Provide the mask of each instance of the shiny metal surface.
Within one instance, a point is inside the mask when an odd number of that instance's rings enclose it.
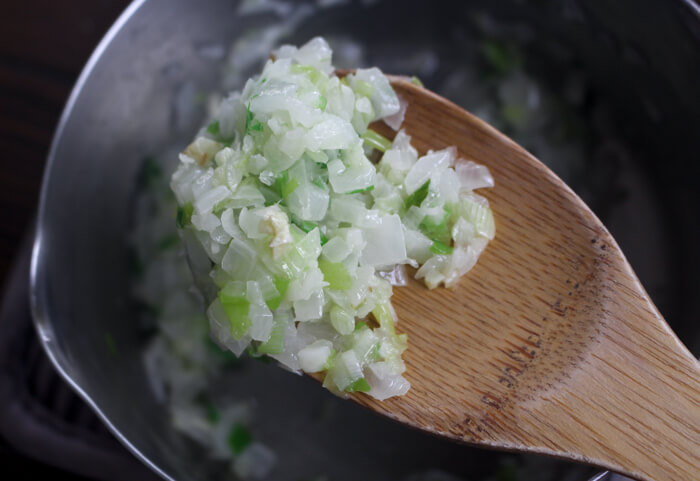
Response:
[[[225,0],[137,0],[128,8],[104,38],[84,69],[65,109],[53,143],[45,173],[32,264],[32,308],[41,342],[64,379],[85,399],[120,441],[163,478],[171,480],[220,479],[226,474],[175,431],[149,391],[138,355],[144,341],[134,324],[130,302],[127,252],[123,238],[128,229],[135,174],[144,155],[161,149],[171,141],[191,136],[202,117],[196,110],[190,118],[176,118],[173,101],[189,82],[202,92],[217,86],[223,60],[197,54],[202,45],[228,46],[249,27],[281,24],[291,11],[264,10],[240,16],[237,3]],[[444,47],[450,40],[450,28],[481,9],[492,9],[497,16],[544,27],[537,33],[553,42],[567,42],[580,52],[583,64],[600,86],[619,96],[619,113],[658,118],[633,124],[640,129],[655,129],[639,147],[661,151],[669,141],[678,140],[663,161],[682,171],[700,150],[694,131],[700,123],[700,99],[696,87],[700,72],[700,31],[696,9],[691,2],[635,2],[639,17],[627,17],[627,6],[583,6],[577,2],[542,2],[541,11],[530,10],[518,2],[474,2],[445,2],[439,9],[421,2],[406,2],[398,13],[382,2],[367,8],[352,4],[312,11],[301,8],[316,2],[295,2],[292,11],[301,13],[297,27],[282,37],[295,43],[317,34],[353,35],[366,44],[382,46],[369,59],[393,73],[392,59],[400,53],[427,44]],[[474,478],[488,472],[480,466],[496,463],[497,454],[465,448],[409,431],[331,397],[305,380],[300,381],[275,368],[263,366],[237,381],[261,396],[261,408],[279,411],[265,430],[279,434],[276,449],[295,443],[306,458],[289,461],[289,479],[307,463],[318,462],[339,474],[331,479],[386,479],[394,473],[408,473],[395,463],[397,452],[408,470],[444,466],[456,473],[466,473],[472,464]],[[658,306],[690,348],[698,352],[700,337],[695,322],[700,314],[696,293],[698,260],[680,261],[697,245],[697,181],[673,175],[659,184],[664,189],[675,181],[695,184],[678,195],[665,190],[665,206],[672,212],[669,230],[673,282]],[[324,405],[341,410],[351,439],[375,439],[380,448],[367,450],[367,467],[334,465],[328,454],[346,448],[319,425],[296,437],[287,431],[300,428],[284,422],[297,413]],[[272,377],[288,395],[283,409],[276,393],[266,393],[259,376]],[[631,263],[654,254],[629,243]],[[115,356],[105,349],[105,332],[109,332],[121,348]],[[653,41],[648,30],[666,33],[664,43]],[[657,13],[655,27],[648,25],[649,13]],[[449,70],[451,59],[439,67]],[[649,103],[640,110],[639,98]],[[672,211],[681,202],[685,209]]]

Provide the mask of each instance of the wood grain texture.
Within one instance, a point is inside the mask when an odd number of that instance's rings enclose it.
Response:
[[[400,422],[470,444],[510,450],[536,452],[598,465],[643,480],[700,480],[700,366],[666,324],[640,284],[614,239],[581,200],[553,173],[510,139],[450,102],[400,78],[392,78],[393,86],[409,104],[404,125],[419,152],[456,145],[460,156],[489,166],[497,186],[479,191],[490,200],[498,231],[475,267],[452,289],[441,288],[430,291],[414,279],[407,287],[395,289],[393,300],[399,319],[399,330],[409,334],[409,347],[404,356],[412,388],[406,396],[379,402],[362,393],[351,396],[355,401]]]

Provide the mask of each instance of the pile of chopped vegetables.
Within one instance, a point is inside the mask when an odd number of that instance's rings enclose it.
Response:
[[[405,283],[404,265],[414,266],[428,288],[453,285],[473,266],[496,230],[487,200],[472,191],[494,185],[486,166],[456,158],[456,149],[450,148],[419,156],[400,126],[406,109],[379,68],[360,69],[342,79],[334,75],[329,44],[317,37],[301,47],[282,46],[265,65],[261,75],[249,80],[241,92],[233,93],[222,102],[215,117],[180,155],[180,164],[170,183],[179,205],[177,220],[195,276],[205,272],[206,282],[198,282],[209,302],[207,313],[214,342],[238,355],[244,352],[272,357],[292,371],[326,372],[324,386],[337,393],[361,391],[380,399],[407,393],[409,387],[401,354],[407,347],[406,335],[396,333],[397,318],[391,303],[392,285]],[[398,132],[392,142],[368,127],[380,119]],[[376,164],[368,159],[376,151],[382,156]]]

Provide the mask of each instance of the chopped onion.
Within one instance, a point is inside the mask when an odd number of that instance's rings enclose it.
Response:
[[[333,74],[332,53],[324,39],[316,38],[300,48],[285,45],[276,51],[276,58],[266,62],[261,75],[248,80],[242,91],[225,98],[213,122],[200,133],[181,155],[171,186],[180,207],[178,221],[197,285],[209,303],[207,313],[212,340],[238,355],[248,348],[256,355],[269,355],[290,371],[326,372],[325,386],[335,392],[366,392],[379,399],[406,394],[410,386],[402,374],[406,370],[401,356],[407,345],[406,335],[396,332],[397,316],[391,304],[392,286],[407,285],[406,263],[418,268],[415,276],[431,288],[454,285],[475,263],[496,230],[493,214],[486,199],[472,190],[494,185],[487,168],[466,160],[455,164],[456,148],[452,147],[419,156],[401,125],[407,108],[378,68],[359,69],[342,80]],[[368,127],[370,122],[381,119],[397,132],[393,142]],[[249,472],[247,453],[255,453],[252,445],[234,460],[234,471]],[[184,396],[203,378],[184,377],[178,389]],[[382,156],[376,166],[367,156],[373,150]],[[217,447],[226,444],[222,433],[204,435],[217,438]],[[197,417],[184,417],[181,423],[197,426]],[[368,315],[375,319],[377,324],[362,322]]]

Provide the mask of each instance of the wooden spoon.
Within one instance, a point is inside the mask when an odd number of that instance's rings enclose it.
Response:
[[[469,444],[505,450],[540,453],[601,466],[642,480],[700,480],[700,364],[676,337],[652,303],[612,236],[579,197],[556,175],[512,140],[451,102],[400,77],[391,77],[391,84],[408,105],[403,127],[419,152],[456,145],[460,156],[487,165],[495,180],[495,188],[478,191],[490,200],[498,231],[475,267],[452,289],[439,288],[431,291],[412,278],[407,287],[395,288],[393,302],[399,318],[399,330],[409,334],[409,347],[404,356],[411,388],[407,395],[380,402],[364,394],[353,394],[351,399],[377,412],[408,425]],[[394,133],[382,124],[374,127],[389,137]]]

